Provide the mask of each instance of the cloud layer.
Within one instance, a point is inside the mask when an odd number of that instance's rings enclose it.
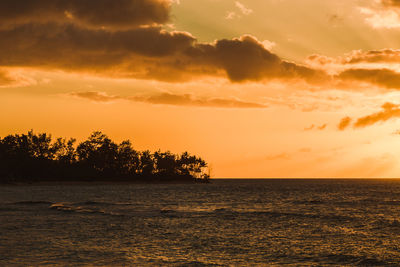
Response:
[[[392,89],[400,89],[400,73],[396,72],[392,70],[383,68],[384,69],[349,69],[342,72],[338,77],[343,80],[349,80],[353,81],[366,82],[382,87]]]
[[[137,102],[142,102],[146,103],[163,105],[182,106],[207,107],[226,108],[266,108],[267,106],[263,104],[256,103],[243,101],[237,99],[219,98],[196,98],[189,94],[185,94],[181,95],[168,93],[162,93],[149,96],[131,96],[127,97],[119,96],[112,96],[99,92],[92,91],[88,92],[74,92],[69,95],[82,98],[98,102],[109,102],[119,100],[125,100]]]
[[[169,18],[170,0],[124,0],[120,1],[108,0],[93,1],[89,0],[33,0],[28,2],[20,0],[6,0],[0,2],[0,55],[0,66],[24,66],[57,69],[72,71],[87,71],[105,75],[115,75],[143,79],[152,79],[168,81],[184,81],[204,76],[225,77],[234,82],[253,81],[261,81],[271,79],[304,79],[310,83],[325,79],[324,72],[283,60],[269,51],[254,37],[246,35],[239,38],[218,40],[213,43],[200,43],[188,32],[167,31],[155,23],[166,23]]]
[[[311,65],[325,69],[330,68],[335,71],[334,80],[339,81],[349,81],[358,84],[368,83],[382,88],[391,89],[400,89],[400,72],[397,71],[400,63],[400,50],[396,49],[383,49],[381,50],[372,50],[368,51],[356,50],[341,57],[334,58],[321,55],[313,55],[308,57],[307,61]]]
[[[85,0],[32,0],[27,2],[22,0],[5,0],[0,3],[0,67],[28,67],[93,73],[98,75],[177,82],[181,82],[206,77],[226,78],[233,82],[281,80],[285,81],[300,80],[313,84],[323,85],[333,81],[347,81],[359,83],[367,83],[386,88],[400,89],[400,74],[392,69],[353,67],[347,66],[363,63],[400,63],[400,50],[355,51],[350,54],[338,59],[315,55],[309,58],[310,62],[318,64],[316,68],[287,61],[270,51],[256,38],[250,35],[244,35],[238,38],[217,40],[211,43],[198,42],[189,32],[167,31],[160,25],[170,21],[171,0],[101,0],[97,1]],[[327,63],[342,65],[341,71],[331,76],[325,73]],[[235,6],[244,14],[251,13],[250,9],[237,1]],[[385,6],[398,6],[398,1],[388,1]]]
[[[307,60],[308,62],[323,66],[325,65],[332,64],[348,65],[364,63],[400,63],[400,50],[396,49],[383,49],[381,50],[373,50],[367,51],[359,50],[355,50],[341,57],[335,58],[329,57],[322,55],[313,55],[309,56]]]
[[[106,27],[112,29],[130,28],[142,25],[146,25],[154,23],[162,24],[169,20],[170,5],[170,1],[164,0],[95,0],[28,0],[2,0],[0,3],[0,27],[11,27],[16,24],[55,22],[64,23],[66,22],[79,24],[90,27]]]

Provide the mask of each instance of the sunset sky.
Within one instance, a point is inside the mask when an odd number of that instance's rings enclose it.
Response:
[[[99,129],[117,141],[131,139],[136,149],[169,150],[175,153],[186,151],[201,156],[211,165],[213,178],[251,178],[400,177],[400,0],[340,0],[332,1],[310,0],[114,0],[1,0],[0,5],[0,136],[28,131],[49,132],[56,136],[75,137],[80,140]]]

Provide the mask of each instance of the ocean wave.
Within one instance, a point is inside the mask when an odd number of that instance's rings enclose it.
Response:
[[[73,203],[73,205],[79,205],[96,206],[127,206],[131,205],[130,203],[112,202],[93,201],[83,201],[85,202],[81,202]]]
[[[301,204],[299,205],[308,204],[318,205],[320,204],[324,204],[328,203],[326,201],[318,200],[302,200],[300,201],[294,201],[291,203],[296,204]]]
[[[19,201],[21,202],[17,202],[9,203],[12,205],[50,205],[54,203],[47,201]]]
[[[165,214],[170,213],[176,213],[177,211],[176,210],[168,209],[161,209],[160,212],[161,213]]]
[[[117,216],[125,216],[122,214],[120,214],[112,212],[108,212],[103,210],[97,209],[91,209],[85,208],[78,206],[68,205],[64,203],[57,203],[50,205],[50,209],[63,212],[70,213],[77,213],[96,214],[106,215]]]

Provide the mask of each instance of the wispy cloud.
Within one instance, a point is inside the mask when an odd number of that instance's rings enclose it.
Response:
[[[253,11],[253,10],[247,7],[242,3],[238,1],[235,1],[235,5],[238,10],[237,12],[235,11],[228,11],[225,17],[225,18],[229,20],[237,18],[241,18],[243,16],[247,16],[254,12]]]
[[[243,15],[248,15],[254,12],[253,11],[253,10],[245,6],[245,5],[238,1],[236,1],[235,4],[236,7],[240,10]]]
[[[231,20],[239,16],[233,11],[228,11],[226,14],[225,19]]]
[[[400,105],[388,102],[381,106],[382,110],[372,114],[365,116],[356,119],[353,125],[354,128],[363,128],[365,127],[374,125],[378,123],[385,122],[389,120],[400,118]],[[343,118],[338,126],[339,131],[340,130],[344,130],[349,127],[352,121],[353,120],[349,117],[344,117],[346,118]]]
[[[304,131],[318,130],[323,131],[321,130],[325,130],[328,125],[327,124],[323,124],[318,126],[318,125],[313,124],[309,126],[305,128],[304,127]]]
[[[12,71],[8,69],[1,69],[0,67],[0,88],[5,87],[11,87],[28,86],[34,84],[36,84],[36,80],[33,79],[24,75],[23,75],[17,71]]]
[[[110,96],[105,93],[101,92],[89,91],[91,92],[74,92],[69,94],[72,96],[83,98],[98,102],[110,102],[118,100],[125,100],[137,102],[141,102],[160,105],[186,106],[203,107],[226,108],[267,108],[267,106],[259,103],[249,102],[231,98],[197,98],[190,94],[185,94],[181,95],[168,93],[161,93],[148,96]]]
[[[393,63],[397,64],[400,63],[400,49],[382,49],[380,50],[368,50],[370,51],[357,50],[351,51],[351,52],[339,57],[330,57],[322,55],[315,54],[308,57],[307,60],[308,63],[322,66],[330,64],[347,65],[362,64],[366,65],[367,64],[383,63],[388,64]]]

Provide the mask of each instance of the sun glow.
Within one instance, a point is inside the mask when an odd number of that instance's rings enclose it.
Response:
[[[165,149],[177,153],[188,150],[203,157],[211,163],[215,177],[392,177],[398,175],[397,157],[398,129],[395,122],[399,117],[400,61],[397,27],[399,8],[385,1],[258,1],[254,0],[238,1],[164,1],[142,0],[153,4],[143,6],[140,14],[136,14],[126,2],[124,7],[116,6],[106,19],[96,7],[67,6],[53,9],[33,5],[30,12],[0,16],[1,59],[0,64],[0,136],[30,130],[50,132],[60,136],[75,136],[82,141],[93,130],[102,130],[116,140],[131,139],[138,149]]]

